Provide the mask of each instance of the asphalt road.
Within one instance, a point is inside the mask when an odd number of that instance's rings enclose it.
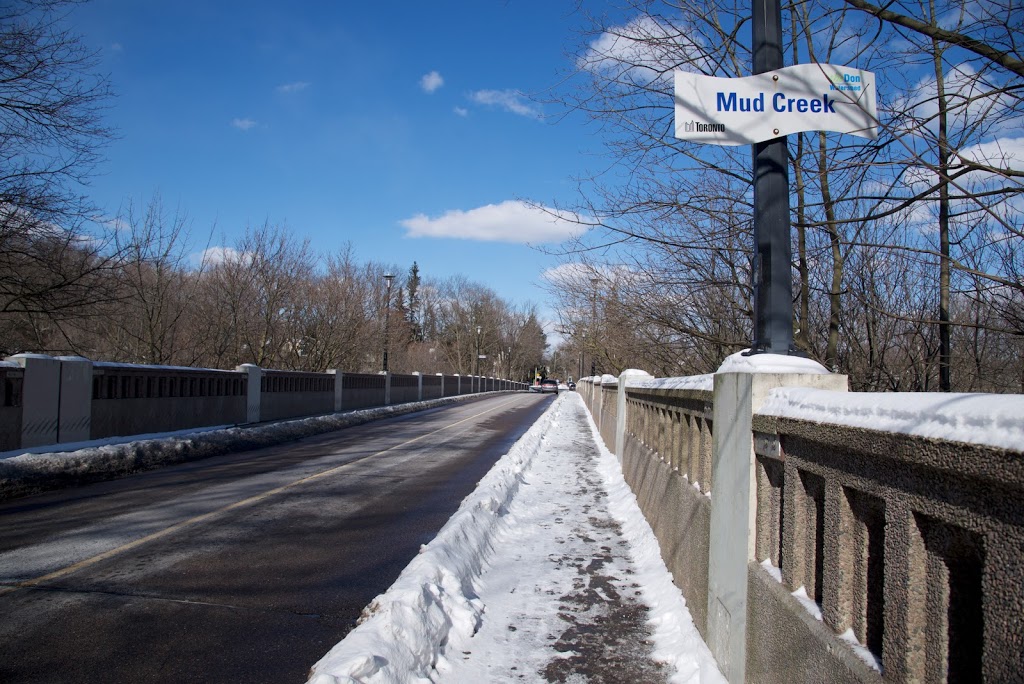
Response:
[[[188,463],[117,480],[0,504],[0,682],[203,682],[304,682],[310,667],[352,628],[365,604],[389,586],[422,545],[431,539],[492,465],[550,404],[546,395],[502,395],[379,421],[277,447]]]

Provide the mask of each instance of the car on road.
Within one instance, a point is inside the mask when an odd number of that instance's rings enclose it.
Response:
[[[576,383],[571,381],[567,384],[568,389],[571,391],[575,391],[576,389]]]
[[[548,393],[558,393],[559,385],[558,381],[555,379],[545,379],[541,381],[541,392]]]

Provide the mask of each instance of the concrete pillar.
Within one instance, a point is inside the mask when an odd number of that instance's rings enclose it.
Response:
[[[420,372],[413,372],[413,375],[417,376],[418,386],[417,401],[423,401],[423,378]]]
[[[23,368],[21,448],[40,446],[56,443],[58,438],[60,383],[61,366],[60,361],[50,356],[39,354],[19,354],[5,359],[14,362]]]
[[[617,399],[617,407],[614,448],[614,452],[621,463],[624,452],[624,444],[627,421],[627,403],[626,398],[629,382],[653,379],[651,375],[644,371],[635,369],[626,369],[619,376]]]
[[[19,354],[6,359],[16,363],[24,369],[23,381],[21,447],[43,446],[53,444],[90,440],[91,420],[93,364],[90,360],[80,357],[62,357],[56,358],[39,354]]]
[[[381,373],[385,376],[385,390],[384,405],[387,406],[391,404],[391,371]]]
[[[76,356],[72,357],[59,357],[60,365],[60,388],[58,414],[59,418],[57,440],[60,443],[87,441],[91,438],[91,417],[93,381],[93,362],[85,358]]]
[[[235,370],[247,374],[246,423],[258,423],[261,419],[261,386],[262,370],[257,366],[253,364],[243,364],[236,367]]]
[[[762,405],[771,389],[782,387],[808,387],[838,391],[847,391],[847,376],[830,374],[718,372],[714,379],[713,437],[710,539],[708,577],[707,644],[729,682],[743,682],[745,677],[748,562],[755,560],[756,526],[756,473],[752,429],[752,416]]]
[[[336,369],[328,369],[327,372],[335,375],[334,399],[334,412],[338,412],[342,411],[343,403],[343,372],[339,371]]]
[[[440,379],[440,391],[439,398],[445,398],[445,381],[443,373],[435,373]]]

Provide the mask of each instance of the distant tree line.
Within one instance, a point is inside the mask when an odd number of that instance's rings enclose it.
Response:
[[[874,71],[878,77],[879,137],[874,142],[824,132],[789,135],[795,338],[799,348],[828,367],[850,375],[854,390],[1024,392],[1024,61],[1024,5],[1008,0],[899,0],[879,6],[860,0],[812,0],[783,4],[786,63],[836,63]],[[673,138],[673,70],[725,77],[750,75],[750,5],[714,0],[697,4],[660,0],[624,0],[611,19],[596,14],[580,40],[575,69],[552,99],[594,120],[610,153],[599,174],[581,180],[585,197],[575,209],[593,228],[563,251],[565,263],[550,280],[550,290],[558,299],[567,359],[596,358],[599,372],[638,367],[663,376],[713,372],[725,357],[751,344],[752,167],[750,149],[691,144]]]
[[[267,224],[247,230],[232,247],[195,251],[182,213],[167,212],[157,196],[140,209],[130,204],[117,219],[106,252],[114,256],[99,257],[70,243],[63,252],[72,263],[102,258],[105,267],[89,276],[92,294],[75,305],[0,312],[0,355],[23,351],[82,355],[93,359],[120,362],[226,368],[249,362],[266,368],[317,371],[335,368],[350,372],[380,371],[388,321],[389,371],[404,372],[480,374],[528,379],[545,354],[546,340],[533,305],[514,305],[488,288],[459,277],[438,280],[421,277],[417,263],[393,280],[389,294],[385,273],[396,274],[395,266],[357,260],[349,246],[333,254],[319,254],[283,226]],[[47,236],[28,236],[28,244]],[[25,278],[24,272],[10,274],[15,279]]]

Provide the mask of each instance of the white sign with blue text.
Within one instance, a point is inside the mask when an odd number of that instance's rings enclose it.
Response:
[[[826,64],[801,64],[742,78],[721,78],[675,71],[675,136],[683,140],[720,145],[739,145],[750,144],[804,131],[833,131],[873,139],[877,137],[877,107],[875,75],[871,72]]]

